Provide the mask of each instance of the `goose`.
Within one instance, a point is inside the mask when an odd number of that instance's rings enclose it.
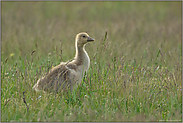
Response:
[[[77,33],[75,40],[75,45],[76,51],[74,59],[72,61],[62,62],[58,65],[52,68],[46,75],[39,79],[35,85],[33,87],[34,90],[37,91],[50,92],[54,92],[59,93],[57,92],[64,91],[70,89],[71,93],[73,89],[73,88],[77,87],[78,84],[80,84],[84,76],[87,72],[89,68],[90,64],[90,59],[86,51],[85,50],[85,46],[88,42],[92,42],[96,39],[90,37],[86,32],[82,32],[78,34]]]

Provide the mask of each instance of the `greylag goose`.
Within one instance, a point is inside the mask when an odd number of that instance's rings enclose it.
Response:
[[[90,63],[90,59],[86,51],[85,50],[85,44],[86,44],[95,40],[96,39],[91,38],[87,33],[83,32],[82,32],[78,34],[77,33],[75,40],[75,45],[76,51],[74,59],[71,61],[66,62],[62,62],[58,65],[52,68],[48,73],[48,74],[39,79],[35,85],[33,87],[34,90],[39,91],[41,90],[45,92],[54,92],[59,93],[57,92],[64,90],[62,91],[69,89],[72,93],[73,87],[77,87],[78,84],[80,84],[85,74],[89,68]]]

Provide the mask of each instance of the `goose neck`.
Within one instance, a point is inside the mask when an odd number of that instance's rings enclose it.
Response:
[[[85,61],[85,63],[88,62],[88,56],[87,58],[88,55],[85,50],[85,45],[82,46],[76,45],[76,51],[75,58],[75,62],[79,67],[79,65],[83,65],[84,63]]]

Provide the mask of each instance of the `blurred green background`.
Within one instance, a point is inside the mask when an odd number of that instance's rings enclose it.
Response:
[[[64,60],[74,57],[75,51],[74,43],[75,35],[80,32],[85,31],[92,37],[97,40],[93,43],[88,45],[87,50],[92,56],[96,51],[107,30],[108,36],[107,41],[109,46],[106,53],[116,52],[115,56],[126,56],[126,60],[139,59],[143,56],[147,60],[151,60],[155,58],[160,48],[170,64],[174,62],[174,60],[181,60],[181,2],[2,2],[2,60],[6,59],[12,53],[16,56],[24,56],[31,53],[34,49],[36,51],[34,55],[41,56],[43,57],[53,52],[56,47],[60,48],[60,39],[62,43],[63,56]]]

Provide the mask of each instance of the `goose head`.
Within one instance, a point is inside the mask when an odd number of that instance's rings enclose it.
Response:
[[[76,35],[76,40],[75,38],[77,46],[84,46],[86,43],[94,41],[96,39],[91,38],[87,33],[83,32],[80,33]]]

